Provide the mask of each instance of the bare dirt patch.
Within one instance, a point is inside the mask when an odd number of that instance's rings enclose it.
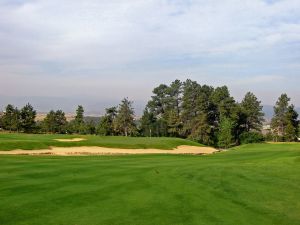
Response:
[[[5,155],[3,154],[10,155],[60,155],[64,156],[71,155],[117,155],[140,154],[189,154],[196,155],[211,154],[219,151],[211,147],[184,146],[184,145],[176,148],[172,150],[150,149],[121,149],[117,148],[95,147],[52,147],[51,149],[35,150],[20,150],[4,151],[0,151],[0,155]]]
[[[86,140],[87,139],[81,138],[74,138],[70,139],[54,139],[55,141],[64,142],[78,142]]]

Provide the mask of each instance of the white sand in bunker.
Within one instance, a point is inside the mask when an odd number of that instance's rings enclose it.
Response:
[[[53,139],[53,140],[61,142],[78,142],[86,140],[87,139],[81,138],[74,138],[70,139]]]
[[[139,154],[192,154],[196,155],[203,154],[211,154],[217,152],[217,150],[211,147],[206,147],[188,146],[182,145],[172,150],[150,149],[121,149],[117,148],[95,147],[52,147],[51,149],[37,150],[20,150],[4,151],[0,151],[0,154],[19,155],[60,155],[64,156],[71,155],[116,155]]]

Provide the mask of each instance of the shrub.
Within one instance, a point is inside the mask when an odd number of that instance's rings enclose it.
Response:
[[[260,143],[264,141],[264,138],[262,134],[257,132],[245,132],[241,134],[239,138],[241,144],[258,143]]]

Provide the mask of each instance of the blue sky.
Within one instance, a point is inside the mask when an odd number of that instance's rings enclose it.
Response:
[[[114,0],[104,1],[89,0],[83,1],[61,0],[0,0],[0,106],[15,100],[17,105],[21,101],[32,101],[42,111],[52,107],[63,108],[67,101],[75,104],[77,98],[88,108],[101,103],[105,106],[117,102],[126,96],[142,105],[150,98],[153,87],[161,83],[168,83],[175,79],[193,79],[202,84],[217,85],[228,85],[234,97],[239,101],[248,90],[254,92],[264,104],[273,104],[281,93],[286,92],[296,105],[300,106],[300,0],[213,0],[207,1],[197,0],[144,0],[120,1]]]

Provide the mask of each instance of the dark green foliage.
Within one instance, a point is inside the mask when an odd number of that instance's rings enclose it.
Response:
[[[30,104],[29,103],[23,107],[20,112],[20,126],[22,130],[26,133],[29,133],[34,132],[35,128],[36,122],[35,123],[36,112]]]
[[[3,129],[11,131],[19,131],[21,126],[20,115],[20,111],[12,105],[10,104],[6,106],[5,111],[1,119],[2,123],[2,125]]]
[[[100,120],[97,129],[97,134],[102,135],[100,136],[105,136],[114,135],[114,121],[117,115],[117,107],[106,108],[106,114]]]
[[[262,134],[257,132],[252,132],[252,131],[250,132],[245,132],[240,135],[239,139],[241,144],[260,143],[264,141],[264,138]]]
[[[85,122],[85,134],[96,134],[96,126],[94,121],[92,120]]]
[[[134,135],[137,131],[136,126],[134,122],[134,111],[132,107],[132,102],[130,101],[126,98],[124,98],[119,106],[116,117],[114,121],[114,130],[118,133],[122,135],[127,136]]]
[[[262,127],[264,120],[263,105],[262,107],[261,103],[253,93],[249,92],[248,92],[245,96],[243,100],[240,105],[242,110],[244,123],[242,125],[245,131],[249,132],[250,131],[260,131]]]
[[[157,131],[157,120],[152,111],[151,113],[147,107],[144,111],[143,115],[140,121],[141,122],[140,129],[142,135],[147,137],[156,136],[160,136]]]
[[[100,120],[96,120],[91,121],[84,118],[84,111],[83,107],[79,105],[76,111],[76,116],[74,120],[68,123],[65,121],[65,117],[62,112],[58,112],[50,111],[43,123],[36,124],[34,120],[36,114],[31,105],[26,105],[21,111],[8,104],[6,111],[1,119],[1,127],[10,131],[37,132],[92,134],[97,134],[103,136],[121,135],[128,136],[178,137],[191,139],[207,145],[228,147],[233,144],[236,145],[245,141],[241,139],[245,132],[261,132],[264,116],[261,103],[253,93],[249,92],[247,93],[241,103],[237,103],[231,95],[227,86],[217,87],[216,88],[206,85],[201,85],[194,81],[188,79],[184,82],[177,80],[173,81],[170,85],[162,84],[153,89],[153,95],[145,108],[144,113],[141,119],[136,119],[134,113],[132,102],[125,98],[118,107],[113,107],[106,109],[106,113]],[[275,114],[272,120],[272,134],[273,140],[280,141],[297,141],[299,133],[299,124],[298,115],[294,106],[289,104],[290,100],[285,93],[278,100],[274,109]],[[229,139],[229,133],[225,123],[222,124],[221,117],[230,120],[231,132],[231,136]]]
[[[198,114],[191,122],[191,126],[190,134],[188,137],[188,138],[199,142],[208,145],[213,145],[214,143],[213,129],[212,126],[210,126],[207,120],[207,115],[205,114]]]
[[[293,141],[297,140],[297,136],[299,125],[298,114],[295,109],[293,105],[289,105],[290,99],[286,94],[282,94],[279,98],[274,108],[274,116],[272,120],[272,126],[275,139],[275,141],[283,141],[281,140],[289,141]]]
[[[43,122],[43,126],[46,132],[55,133],[66,133],[67,125],[67,121],[65,115],[65,113],[61,110],[57,110],[56,112],[52,110],[47,114],[47,115]]]
[[[234,138],[232,134],[232,132],[234,125],[231,119],[229,118],[223,117],[225,118],[221,118],[219,131],[218,134],[218,145],[220,148],[224,148],[226,149],[232,146],[233,146],[234,142]]]
[[[84,110],[83,106],[80,105],[77,107],[75,119],[69,122],[67,129],[68,133],[85,134],[87,134],[86,125],[84,119]]]
[[[221,87],[217,87],[214,91],[211,96],[211,99],[217,110],[216,111],[216,118],[219,119],[223,117],[232,118],[236,117],[235,116],[234,112],[236,105],[234,98],[230,96],[229,90],[228,90],[227,86],[223,86]]]
[[[236,139],[238,138],[239,132],[239,125],[238,105],[230,95],[228,88],[225,86],[214,89],[213,87],[205,85],[202,86],[196,82],[191,80],[187,80],[183,83],[178,80],[176,80],[168,86],[163,84],[154,89],[152,98],[148,103],[146,112],[152,113],[154,117],[153,121],[162,120],[167,124],[167,136],[175,136],[189,138],[210,145],[217,145],[218,133],[221,117],[226,117],[230,118],[235,126],[232,129]]]
[[[97,134],[103,136],[107,136],[112,135],[113,131],[113,126],[112,121],[110,121],[108,116],[103,116],[100,120],[100,121],[97,127]]]

